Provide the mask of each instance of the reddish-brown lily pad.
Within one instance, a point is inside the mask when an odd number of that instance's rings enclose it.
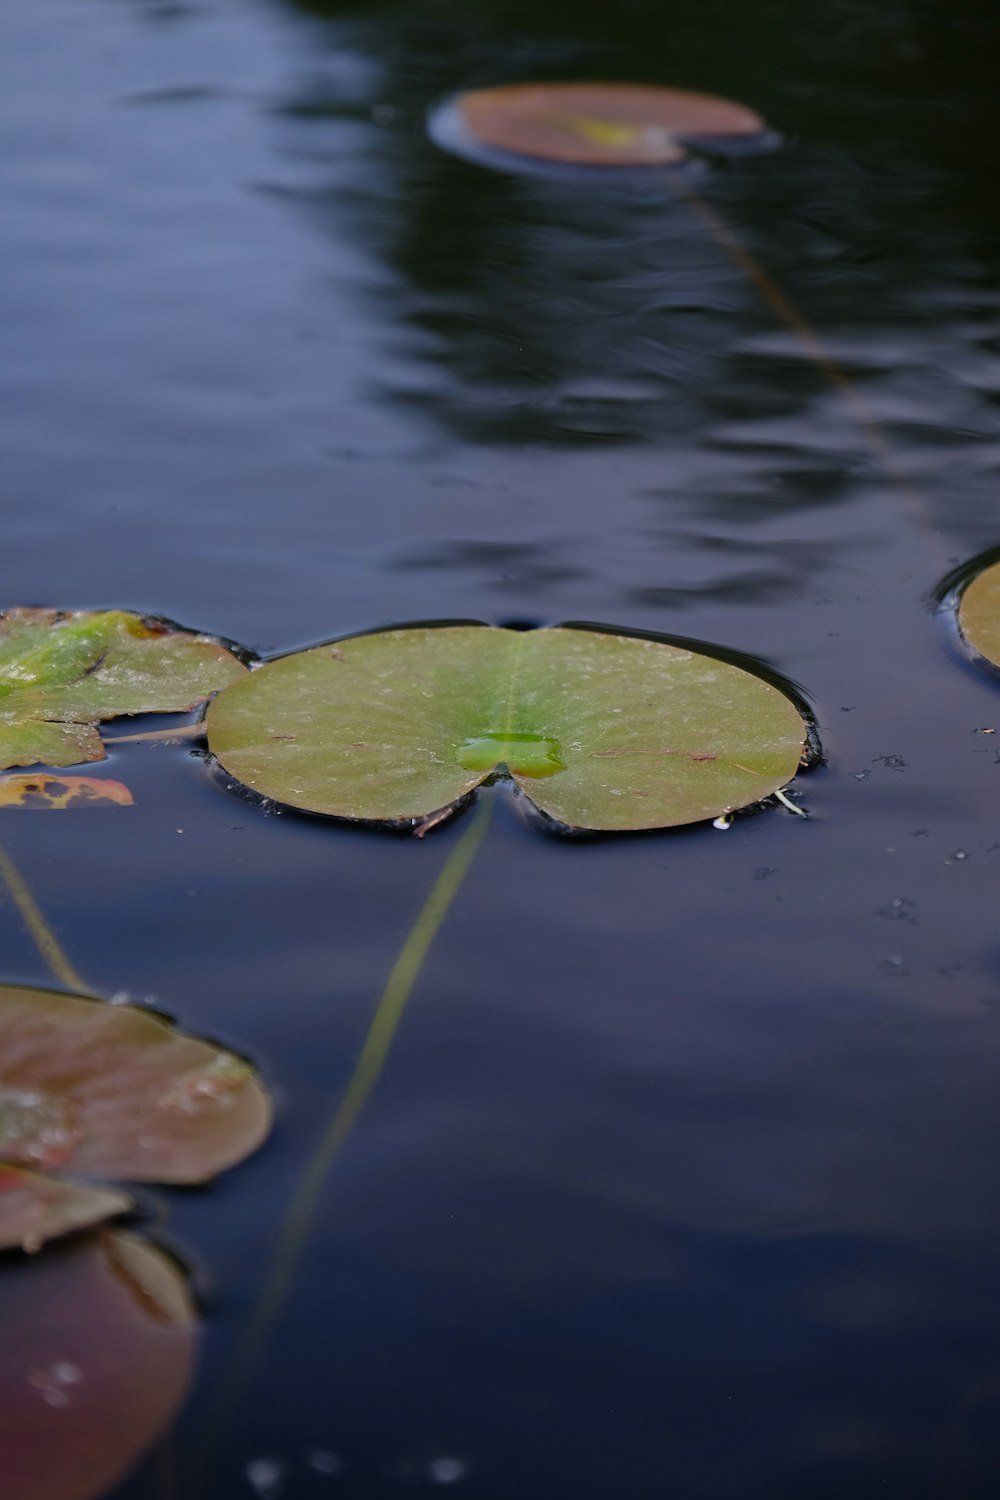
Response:
[[[464,144],[543,162],[590,167],[642,167],[673,164],[686,158],[688,145],[746,141],[767,135],[763,119],[748,107],[726,99],[690,91],[625,83],[590,82],[520,83],[464,92],[445,106],[445,118],[437,123],[446,143],[460,150]]]
[[[0,1161],[39,1170],[64,1170],[85,1176],[164,1183],[201,1183],[244,1158],[264,1140],[271,1122],[271,1105],[251,1065],[233,1053],[183,1033],[161,1017],[143,1009],[48,991],[1,986],[0,991]]]
[[[196,1346],[195,1314],[185,1282],[177,1267],[151,1245],[133,1235],[103,1232],[41,1257],[5,1264],[0,1282],[0,1437],[2,1500],[95,1500],[123,1477],[170,1423],[190,1383]]]
[[[32,1253],[49,1239],[89,1227],[128,1211],[132,1201],[118,1190],[70,1182],[7,1165],[0,1165],[0,1249],[20,1248]]]

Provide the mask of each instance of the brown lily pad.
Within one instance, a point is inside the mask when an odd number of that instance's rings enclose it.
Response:
[[[106,805],[133,806],[134,800],[128,787],[120,781],[86,776],[60,777],[41,774],[0,776],[0,807],[36,810],[49,810],[78,809]]]
[[[0,1284],[0,1445],[3,1500],[94,1500],[123,1478],[170,1423],[191,1381],[196,1345],[195,1313],[185,1281],[174,1263],[148,1243],[130,1234],[103,1232],[43,1256],[5,1265]]]
[[[269,1099],[251,1066],[237,1055],[180,1031],[162,1017],[140,1008],[41,990],[0,986],[0,1161],[37,1170],[67,1170],[75,1174],[113,1179],[186,1184],[203,1182],[249,1155],[268,1134],[272,1113]]]
[[[517,84],[460,93],[450,105],[466,138],[488,148],[546,162],[595,167],[637,167],[673,164],[686,158],[688,141],[706,142],[763,136],[767,128],[760,116],[744,105],[722,98],[689,91],[625,83],[559,82]]]
[[[128,1211],[132,1205],[130,1199],[120,1191],[70,1182],[6,1165],[0,1165],[0,1249],[20,1248],[32,1253],[50,1239],[90,1227]]]

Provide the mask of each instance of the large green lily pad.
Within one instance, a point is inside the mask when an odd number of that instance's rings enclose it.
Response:
[[[451,806],[503,765],[535,805],[563,825],[590,830],[640,830],[689,823],[743,808],[776,791],[796,774],[805,743],[805,722],[787,695],[763,679],[721,660],[662,642],[565,626],[526,632],[475,625],[399,629],[340,641],[274,660],[224,691],[211,703],[207,718],[209,745],[225,771],[262,795],[303,809],[350,819],[395,821],[421,818]]]
[[[958,618],[961,632],[977,652],[996,666],[1000,666],[1000,561],[987,567],[968,584],[961,596]]]
[[[245,673],[244,665],[218,641],[175,629],[161,622],[122,611],[64,613],[53,609],[13,609],[0,616],[0,768],[39,763],[57,767],[103,759],[105,753],[96,724],[117,715],[191,710],[215,691]]]
[[[167,1427],[191,1382],[197,1334],[194,1309],[184,1280],[174,1263],[142,1239],[123,1233],[100,1233],[46,1256],[5,1264],[0,1282],[0,1445],[3,1500],[92,1500],[107,1493],[131,1468]]]
[[[250,1065],[233,1053],[179,1031],[163,1018],[140,1008],[42,990],[0,986],[0,1162],[36,1170],[65,1170],[84,1176],[163,1183],[199,1183],[240,1161],[259,1145],[270,1128],[271,1103]]]

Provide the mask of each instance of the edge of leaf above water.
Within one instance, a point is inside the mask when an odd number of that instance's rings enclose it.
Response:
[[[98,998],[23,986],[1,985],[0,994],[0,1186],[0,1237],[7,1246],[57,1238],[91,1220],[124,1212],[130,1200],[99,1184],[113,1182],[198,1186],[248,1158],[269,1136],[274,1105],[255,1068],[235,1051],[178,1029],[171,1019],[141,1006],[113,1004]]]
[[[953,626],[964,655],[979,670],[994,676],[1000,675],[1000,546],[994,546],[959,565],[940,582],[933,596],[937,608]]]
[[[98,725],[114,718],[150,713],[187,713],[199,707],[212,693],[246,673],[245,653],[216,637],[185,629],[161,617],[124,610],[62,610],[54,608],[12,607],[0,614],[0,770],[15,766],[62,767],[106,759],[106,751]]]
[[[746,809],[765,800],[818,758],[814,721],[799,689],[759,662],[684,638],[578,622],[527,631],[467,622],[431,621],[356,633],[274,658],[214,698],[205,716],[210,749],[231,787],[284,806],[356,823],[405,828],[443,820],[509,761],[506,769],[523,794],[563,831],[620,832],[679,826]],[[542,739],[572,755],[557,770],[519,767],[499,751],[496,762],[456,760],[473,738],[511,742]],[[765,723],[756,745],[738,737],[737,720],[749,714]],[[708,714],[713,744],[670,745],[669,727],[683,738],[705,734]],[[628,782],[617,788],[611,760],[624,756],[632,760]],[[657,739],[653,749],[630,740],[632,720]],[[624,673],[621,701],[606,701],[608,681],[618,685]],[[699,788],[726,781],[729,790],[710,796]],[[349,668],[337,683],[329,668],[337,659]],[[501,699],[506,702],[506,729],[497,735]],[[672,810],[662,789],[668,781],[676,790]],[[584,689],[602,683],[595,706]],[[669,778],[661,775],[669,757],[676,757]],[[379,754],[359,759],[376,741]],[[672,710],[669,725],[662,704],[669,698]],[[431,646],[437,631],[449,639]]]
[[[458,91],[438,101],[427,114],[428,135],[441,149],[482,166],[514,173],[583,181],[644,181],[657,174],[688,174],[706,165],[699,155],[729,157],[769,153],[781,145],[781,137],[754,110],[740,102],[698,90],[619,80],[581,79],[523,80]]]

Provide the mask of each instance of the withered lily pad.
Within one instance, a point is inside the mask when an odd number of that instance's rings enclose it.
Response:
[[[60,777],[42,774],[0,776],[0,807],[9,808],[53,810],[76,809],[110,805],[133,806],[134,800],[128,787],[120,781],[84,776]]]
[[[127,1196],[116,1190],[69,1182],[10,1166],[0,1164],[0,1249],[20,1248],[32,1252],[50,1239],[86,1228],[128,1211],[132,1202]]]
[[[160,622],[122,611],[64,613],[53,609],[13,609],[0,616],[0,768],[36,764],[63,766],[105,758],[97,723],[124,714],[192,710],[213,692],[242,675],[246,669],[229,650],[213,639],[180,631]]]
[[[210,747],[227,773],[264,796],[304,809],[350,819],[394,821],[424,817],[457,802],[503,765],[536,806],[565,826],[593,830],[640,830],[689,823],[748,806],[776,791],[796,774],[807,733],[801,715],[789,698],[768,682],[727,662],[664,642],[568,627],[524,631],[462,625],[400,629],[343,640],[271,661],[219,695],[210,706],[207,723]]]
[[[167,1428],[190,1384],[196,1346],[195,1314],[185,1281],[177,1267],[153,1246],[127,1233],[101,1233],[42,1257],[4,1266],[0,1287],[0,1452],[3,1456],[3,1500],[91,1500],[108,1492]]]
[[[994,665],[1000,666],[1000,561],[987,567],[968,584],[961,596],[958,618],[961,631],[976,651]]]
[[[250,1065],[234,1054],[180,1032],[163,1018],[142,1009],[41,990],[0,986],[0,1161],[37,1170],[64,1170],[78,1175],[162,1183],[199,1183],[241,1160],[258,1146],[268,1132],[272,1113],[269,1100]]]
[[[767,141],[765,122],[750,108],[725,99],[688,91],[635,84],[594,82],[516,83],[462,93],[442,107],[431,120],[432,132],[442,145],[474,157],[490,152],[511,158],[508,164],[537,162],[589,168],[631,168],[670,165],[684,160],[690,145],[706,147]]]

